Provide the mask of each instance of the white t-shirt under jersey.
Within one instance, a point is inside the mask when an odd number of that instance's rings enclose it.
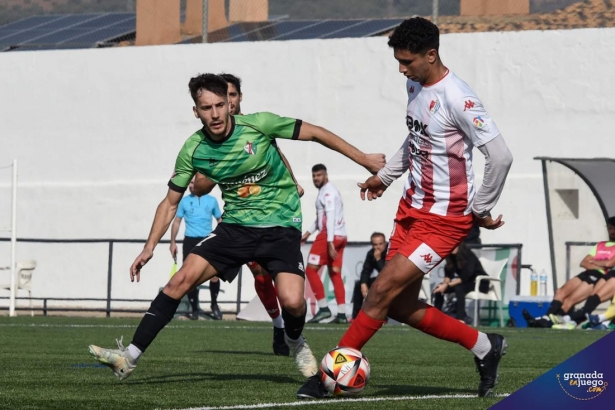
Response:
[[[334,242],[334,236],[347,236],[345,227],[345,223],[343,213],[343,204],[341,196],[338,190],[331,182],[328,182],[320,188],[316,202],[316,208],[317,216],[315,221],[310,228],[309,232],[313,233],[318,230],[321,234],[326,232],[327,242]]]
[[[452,72],[448,72],[438,83],[423,86],[411,80],[407,80],[408,101],[406,122],[410,133],[400,151],[392,158],[387,167],[409,169],[410,173],[405,183],[402,203],[417,209],[443,216],[457,216],[468,215],[471,211],[471,205],[476,193],[472,163],[472,150],[474,146],[482,146],[498,136],[500,132],[481,102],[469,86]]]

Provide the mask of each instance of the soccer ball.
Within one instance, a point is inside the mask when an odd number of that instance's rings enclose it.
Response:
[[[322,382],[326,388],[332,395],[341,396],[349,396],[356,395],[362,391],[366,386],[370,376],[370,366],[366,357],[358,350],[346,347],[339,347],[330,351],[323,359],[321,363],[321,378]]]

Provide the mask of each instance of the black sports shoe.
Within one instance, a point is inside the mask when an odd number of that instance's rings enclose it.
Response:
[[[219,307],[217,303],[213,303],[211,306],[212,315],[215,321],[216,320],[221,320],[223,316],[222,312],[221,312]]]
[[[274,326],[273,331],[274,329],[273,336],[273,351],[275,355],[286,356],[290,356],[290,350],[288,346],[285,341],[285,333],[284,328],[278,328]]]
[[[321,376],[319,371],[317,374],[310,377],[305,383],[297,392],[297,399],[318,399],[328,397],[329,393],[321,382]]]
[[[325,308],[322,308],[318,310],[318,311],[314,317],[307,322],[309,323],[318,323],[323,320],[331,317],[333,315],[328,307]]]
[[[492,395],[496,383],[498,378],[498,370],[500,361],[503,355],[505,355],[508,344],[503,336],[498,334],[487,334],[492,346],[490,351],[482,360],[477,357],[474,359],[477,366],[477,370],[480,375],[480,381],[478,389],[478,397],[486,397]]]
[[[330,323],[343,324],[348,324],[348,322],[347,318],[345,314],[337,314],[336,318]]]

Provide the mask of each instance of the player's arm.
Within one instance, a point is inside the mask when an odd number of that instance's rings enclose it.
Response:
[[[493,220],[490,213],[496,205],[504,187],[505,181],[513,161],[513,157],[496,125],[485,109],[481,101],[476,96],[470,95],[457,100],[451,105],[451,115],[453,120],[485,157],[486,161],[483,182],[476,195],[472,204],[472,210],[477,219],[480,226],[489,229],[496,229],[503,226],[502,215]],[[472,108],[467,109],[466,104],[467,100],[473,102]]]
[[[217,184],[213,181],[202,174],[197,172],[195,175],[194,184],[193,186],[194,194],[199,197],[210,193]]]
[[[581,267],[587,270],[597,270],[602,268],[594,262],[594,255],[590,254],[589,254],[581,261],[580,266]]]
[[[316,232],[317,228],[317,220],[315,220],[305,233],[302,235],[301,242],[304,243],[305,243],[312,233]]]
[[[385,158],[384,154],[366,154],[344,140],[335,134],[324,128],[306,122],[302,122],[297,139],[304,141],[315,141],[328,148],[342,154],[363,167],[373,174],[377,173],[385,164]]]
[[[182,218],[178,216],[176,216],[171,227],[170,249],[170,250],[172,257],[176,259],[178,250],[177,248],[176,239],[181,223]]]
[[[329,256],[333,259],[336,259],[337,255],[337,250],[336,252],[334,243],[335,233],[336,212],[335,200],[332,193],[329,196],[324,198],[324,211],[326,219],[327,239]]]

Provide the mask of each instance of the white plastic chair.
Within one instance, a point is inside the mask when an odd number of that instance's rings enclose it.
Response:
[[[16,296],[20,289],[27,291],[29,295],[30,306],[31,310],[31,316],[35,316],[34,315],[32,307],[31,290],[31,281],[33,272],[37,265],[36,260],[27,260],[23,261],[17,262],[16,267],[16,274],[17,278],[16,285]],[[0,284],[1,289],[10,290],[10,277],[9,282],[5,284]]]
[[[477,277],[474,291],[470,292],[466,295],[466,300],[474,300],[474,317],[473,321],[475,328],[478,324],[479,306],[480,300],[494,301],[499,305],[500,327],[504,327],[503,314],[503,307],[501,283],[500,277],[502,272],[508,261],[508,258],[502,260],[494,261],[480,257],[479,260],[483,268],[488,276],[479,276]],[[487,293],[483,293],[479,291],[481,281],[489,281],[490,283],[489,289]]]

